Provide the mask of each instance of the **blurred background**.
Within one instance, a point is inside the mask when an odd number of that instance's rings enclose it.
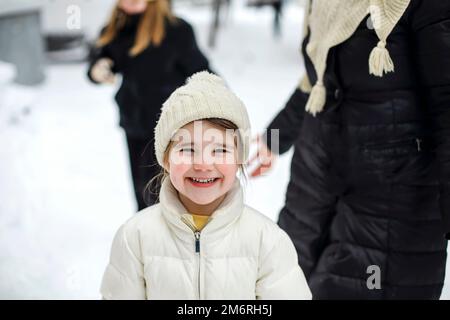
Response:
[[[118,85],[95,86],[86,77],[89,50],[111,12],[116,0],[0,0],[0,279],[0,299],[99,299],[100,282],[108,260],[112,239],[118,227],[136,212],[124,132],[118,125],[118,111],[113,97]],[[304,7],[304,0],[283,0],[281,15],[271,4],[271,0],[172,0],[173,12],[193,25],[199,46],[209,59],[212,66],[247,105],[254,134],[260,132],[284,105],[304,71],[299,51],[302,34]],[[247,204],[259,210],[275,221],[282,206],[289,176],[291,152],[281,157],[270,174],[248,182],[245,188]],[[450,299],[450,291],[447,279],[441,299]]]

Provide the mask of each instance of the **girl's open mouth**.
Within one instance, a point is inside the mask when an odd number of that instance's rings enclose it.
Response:
[[[188,178],[188,179],[191,184],[197,187],[209,187],[216,183],[220,178],[190,178],[192,177]]]

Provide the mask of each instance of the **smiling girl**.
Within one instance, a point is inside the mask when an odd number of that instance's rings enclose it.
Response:
[[[155,152],[158,162],[163,169],[163,180],[160,192],[160,203],[145,209],[125,223],[118,231],[113,242],[110,260],[103,278],[101,292],[104,299],[311,299],[311,294],[302,271],[298,265],[295,249],[289,237],[277,225],[260,213],[244,204],[242,187],[236,176],[243,171],[243,164],[248,156],[250,124],[245,106],[226,86],[222,79],[207,72],[201,72],[192,76],[185,85],[177,89],[164,104],[161,115],[155,130]]]

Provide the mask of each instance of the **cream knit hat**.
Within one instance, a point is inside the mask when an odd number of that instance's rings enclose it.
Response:
[[[161,114],[155,130],[155,151],[158,163],[163,166],[164,153],[172,138],[176,131],[192,121],[211,118],[218,118],[228,120],[235,124],[243,135],[241,137],[243,154],[242,161],[247,159],[249,151],[250,123],[246,108],[242,101],[228,88],[223,80],[219,77],[206,71],[202,71],[193,75],[187,80],[186,84],[173,92],[163,105]]]

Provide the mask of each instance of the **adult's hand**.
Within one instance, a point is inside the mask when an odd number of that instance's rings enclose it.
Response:
[[[252,165],[256,163],[256,168],[251,172],[250,177],[253,178],[258,177],[268,172],[274,165],[278,157],[276,154],[272,153],[265,143],[261,136],[257,136],[252,139],[252,144],[257,144],[257,149],[256,154],[253,155],[247,163],[248,166]]]
[[[90,72],[91,76],[93,80],[100,83],[113,84],[115,81],[115,76],[113,72],[111,70],[113,65],[113,61],[111,59],[107,58],[101,58],[95,63]]]

